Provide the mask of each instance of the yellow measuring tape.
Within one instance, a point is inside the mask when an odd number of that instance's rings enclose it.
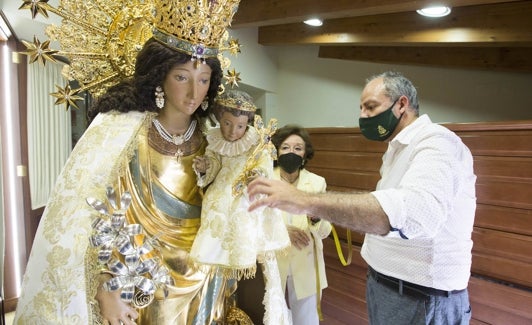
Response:
[[[347,262],[344,257],[338,235],[333,225],[331,223],[333,237],[339,258],[343,266],[347,266],[351,264],[352,260],[352,250],[351,231],[348,229],[346,229],[347,242],[348,248],[348,253]],[[319,277],[318,264],[316,251],[317,251],[316,245],[316,241],[313,239],[314,245],[315,267],[316,272],[317,300],[317,309],[319,320],[322,321],[324,320],[321,308],[321,297],[320,293],[321,291],[321,287]]]
[[[352,260],[352,250],[351,231],[348,229],[346,229],[347,242],[348,250],[348,254],[347,261],[344,257],[338,235],[333,225],[331,225],[332,227],[332,232],[336,248],[340,261],[341,262],[343,266],[347,266],[351,264]]]

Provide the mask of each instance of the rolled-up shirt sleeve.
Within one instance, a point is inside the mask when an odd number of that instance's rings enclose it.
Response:
[[[392,229],[387,236],[409,239],[414,238],[431,238],[436,235],[448,217],[459,188],[460,180],[460,153],[457,149],[456,138],[443,134],[437,136],[433,135],[422,138],[413,146],[403,146],[399,144],[388,158],[394,162],[387,168],[381,169],[381,173],[385,173],[373,194],[388,217]],[[395,178],[394,173],[403,176]]]

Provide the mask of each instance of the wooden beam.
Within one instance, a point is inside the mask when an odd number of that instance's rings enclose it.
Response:
[[[386,14],[396,12],[412,12],[428,5],[434,4],[434,1],[428,0],[419,1],[411,0],[297,0],[241,0],[238,11],[235,15],[232,24],[234,28],[263,26],[279,24],[286,24],[299,22],[310,17],[318,16],[322,19],[330,19],[370,15],[375,15]],[[518,0],[448,0],[444,3],[454,8],[458,7],[519,1]]]
[[[444,67],[521,72],[532,72],[532,48],[494,48],[478,47],[474,48],[468,47],[445,47],[445,49],[433,47],[385,47],[373,46],[369,47],[347,46],[321,46],[319,50],[319,58],[326,58],[394,64],[403,64],[427,66],[437,66]]]
[[[302,23],[272,26],[259,27],[258,43],[264,45],[310,44],[319,45],[339,45],[408,46],[485,46],[506,47],[510,46],[525,47],[532,46],[532,1],[516,2],[455,8],[449,16],[438,19],[430,19],[411,12],[337,19],[325,21],[323,26],[316,28],[307,26]]]

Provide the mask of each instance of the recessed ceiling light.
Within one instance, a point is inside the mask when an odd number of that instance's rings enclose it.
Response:
[[[437,7],[429,7],[417,10],[417,13],[424,16],[431,17],[442,17],[447,15],[450,14],[451,10],[449,7],[439,6]]]
[[[322,26],[323,23],[322,20],[321,20],[317,18],[313,18],[311,19],[305,20],[304,23],[311,26]]]

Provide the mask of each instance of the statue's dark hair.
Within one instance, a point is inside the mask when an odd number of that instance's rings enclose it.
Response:
[[[178,65],[185,64],[191,60],[191,56],[173,49],[152,38],[147,41],[142,49],[137,56],[134,74],[132,78],[123,81],[109,88],[107,92],[95,100],[88,113],[89,120],[92,120],[99,112],[108,112],[113,110],[121,112],[138,111],[152,111],[154,112],[159,110],[155,104],[155,88],[163,84],[164,79],[171,69]],[[211,67],[212,71],[209,89],[207,95],[209,106],[208,110],[197,109],[195,114],[202,117],[207,116],[210,112],[219,89],[222,79],[223,74],[220,62],[217,58],[208,58],[205,63]]]

